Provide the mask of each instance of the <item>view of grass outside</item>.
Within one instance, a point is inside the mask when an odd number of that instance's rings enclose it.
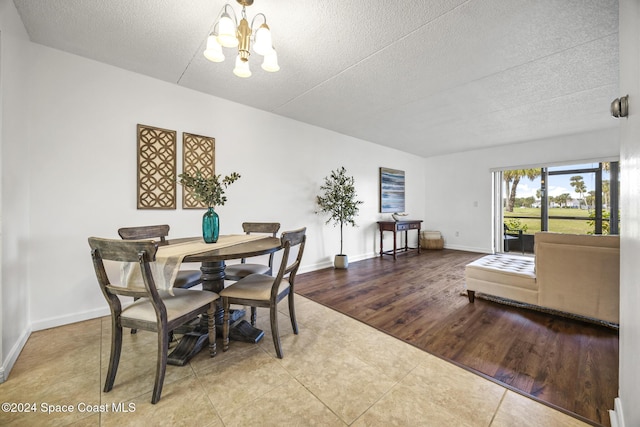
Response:
[[[583,234],[593,233],[594,229],[594,225],[589,222],[589,211],[585,209],[549,208],[549,217],[559,216],[585,217],[584,221],[579,220],[557,219],[549,219],[549,231],[562,233]],[[541,230],[540,208],[514,208],[514,212],[504,212],[504,220],[510,229],[523,229],[525,234],[533,234]],[[514,217],[528,217],[526,218],[512,218]]]

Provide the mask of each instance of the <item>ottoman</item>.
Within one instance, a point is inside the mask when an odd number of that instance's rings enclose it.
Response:
[[[534,258],[525,256],[498,254],[483,257],[465,266],[466,285],[469,301],[474,303],[475,291],[486,294],[536,305],[538,304],[538,287],[536,281]]]

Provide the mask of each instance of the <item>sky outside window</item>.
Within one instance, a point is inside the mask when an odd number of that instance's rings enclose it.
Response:
[[[557,175],[549,176],[548,191],[549,196],[555,197],[563,194],[568,193],[572,199],[577,200],[581,197],[575,192],[573,188],[570,184],[570,179],[572,176],[579,175],[583,177],[583,180],[587,188],[587,192],[595,190],[595,173],[579,173],[563,175]],[[533,197],[539,200],[536,196],[537,192],[540,188],[542,178],[538,177],[531,181],[527,177],[523,177],[517,187],[516,197],[519,198]],[[549,171],[558,171],[580,169],[589,169],[598,167],[598,163],[592,163],[588,164],[582,164],[558,166],[548,168]],[[611,179],[608,171],[603,171],[603,181]]]

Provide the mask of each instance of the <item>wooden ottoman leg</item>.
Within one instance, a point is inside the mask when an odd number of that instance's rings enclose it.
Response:
[[[475,291],[471,290],[467,290],[469,302],[472,303],[474,303],[475,297]]]

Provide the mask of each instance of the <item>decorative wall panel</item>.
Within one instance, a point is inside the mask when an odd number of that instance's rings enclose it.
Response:
[[[191,134],[183,132],[183,167],[182,172],[195,175],[198,170],[205,177],[212,177],[215,173],[215,138]],[[205,204],[195,199],[192,194],[192,190],[183,187],[183,208],[187,209],[206,208]]]
[[[137,209],[176,209],[176,154],[177,150],[176,143],[176,131],[137,124],[137,150],[138,154],[137,177],[138,182],[137,193]]]

